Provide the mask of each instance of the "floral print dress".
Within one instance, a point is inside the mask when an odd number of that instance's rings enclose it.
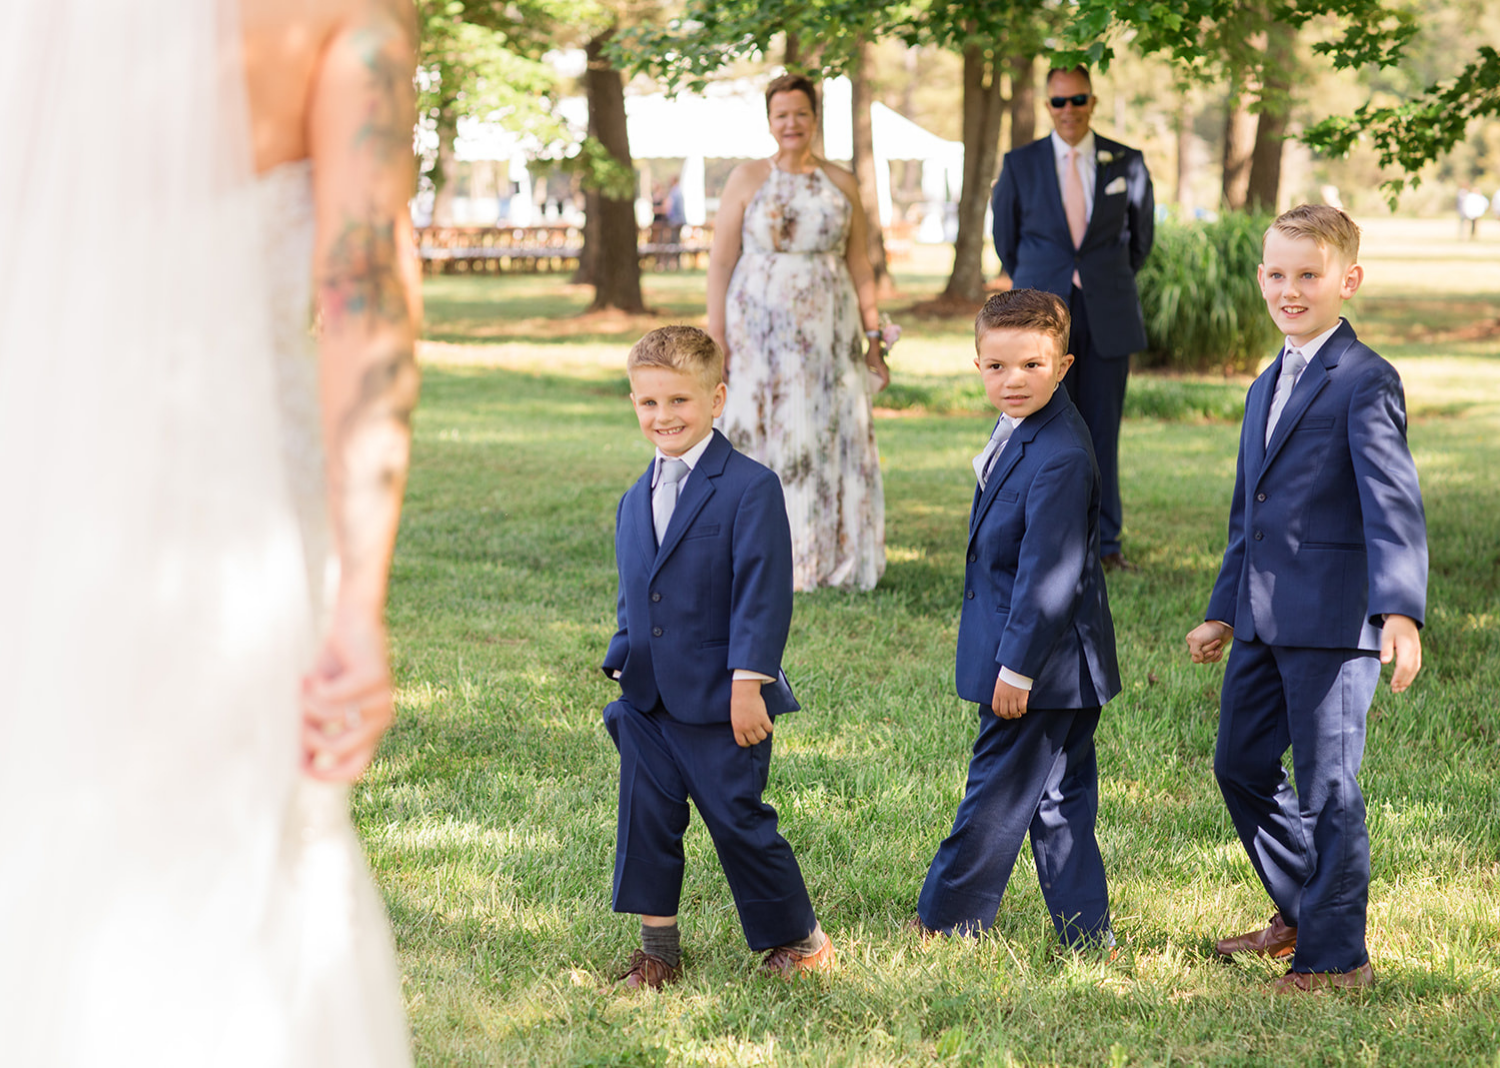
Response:
[[[745,208],[740,256],[727,289],[726,338],[730,353],[728,397],[719,426],[736,448],[775,471],[783,485],[793,541],[794,585],[798,591],[826,587],[872,589],[884,571],[884,502],[864,354],[865,342],[855,289],[845,260],[853,204],[820,168],[804,175],[780,171],[772,162],[772,172]]]

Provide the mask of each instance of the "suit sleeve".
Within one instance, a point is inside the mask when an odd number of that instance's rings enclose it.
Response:
[[[1016,168],[1011,154],[1007,154],[992,196],[993,235],[995,247],[1003,268],[1010,277],[1014,278],[1018,267],[1017,260],[1019,237],[1019,220],[1020,200],[1014,177]]]
[[[996,655],[996,663],[1033,680],[1040,675],[1050,653],[1074,620],[1088,558],[1090,502],[1096,477],[1093,463],[1085,450],[1072,447],[1049,458],[1036,475],[1026,496],[1026,530],[1022,540],[1008,618]]]
[[[732,537],[732,567],[728,665],[731,670],[743,669],[774,678],[778,676],[792,616],[793,573],[791,535],[781,486],[777,478],[768,472],[747,488],[736,509]]]
[[[1129,251],[1131,271],[1138,274],[1149,255],[1154,241],[1154,190],[1143,155],[1134,152],[1131,161],[1128,180],[1127,216],[1130,230]]]
[[[617,602],[617,631],[610,640],[604,661],[601,666],[603,671],[612,678],[624,668],[629,650],[629,641],[623,580],[617,578],[618,585]],[[620,540],[620,532],[625,502],[629,495],[628,492],[621,500],[617,508],[615,547],[617,559],[621,551]]]
[[[1369,612],[1371,625],[1379,626],[1387,613],[1410,616],[1420,626],[1424,623],[1428,567],[1425,515],[1416,469],[1407,442],[1404,394],[1397,371],[1386,364],[1360,382],[1352,393],[1348,416],[1351,456],[1359,495],[1368,563]]]

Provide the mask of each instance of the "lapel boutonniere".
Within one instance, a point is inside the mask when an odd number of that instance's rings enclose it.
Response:
[[[1112,163],[1115,158],[1114,153],[1106,150],[1101,150],[1096,153],[1096,160],[1099,165],[1106,165]]]

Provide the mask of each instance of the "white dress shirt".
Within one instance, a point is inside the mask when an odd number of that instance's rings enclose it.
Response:
[[[1341,317],[1334,325],[1301,346],[1293,346],[1288,338],[1282,353],[1287,349],[1295,347],[1301,352],[1307,362],[1297,376],[1300,381],[1301,373],[1305,373],[1307,365],[1312,361],[1320,349],[1345,320]]]
[[[1090,130],[1077,146],[1069,146],[1054,129],[1050,136],[1055,155],[1056,172],[1060,197],[1063,196],[1065,174],[1068,153],[1076,150],[1078,154],[1076,166],[1083,188],[1087,220],[1091,221],[1093,212],[1096,181],[1096,159],[1095,136]]]

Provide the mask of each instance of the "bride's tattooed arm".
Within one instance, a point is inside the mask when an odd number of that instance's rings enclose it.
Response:
[[[334,35],[318,74],[311,128],[317,222],[315,259],[320,327],[322,409],[327,449],[328,500],[341,572],[331,629],[316,669],[304,684],[307,764],[313,774],[328,778],[353,778],[367,764],[392,714],[383,617],[388,574],[409,458],[410,420],[420,382],[413,349],[419,317],[418,274],[408,210],[414,172],[410,147],[414,117],[414,35],[409,6],[373,1],[366,16]]]

